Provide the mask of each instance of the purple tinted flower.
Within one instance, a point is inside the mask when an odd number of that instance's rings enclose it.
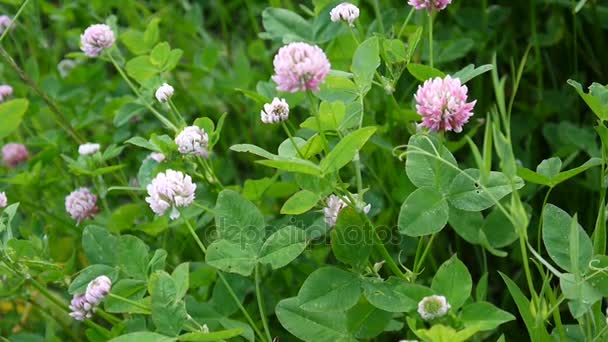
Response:
[[[6,192],[0,192],[0,209],[6,207],[8,203],[7,197],[5,193]]]
[[[280,48],[273,61],[275,74],[272,78],[274,82],[278,85],[277,89],[283,91],[290,92],[305,91],[310,90],[315,91],[319,89],[319,86],[325,79],[330,70],[330,63],[322,49],[317,46],[301,42],[294,42]]]
[[[115,36],[113,32],[109,26],[105,24],[95,24],[88,27],[81,36],[81,49],[87,56],[92,57],[98,57],[102,53],[104,49],[111,47],[115,42]]]
[[[438,77],[434,79],[425,81],[423,85],[419,86],[418,90],[415,96],[417,112],[423,117],[422,125],[433,131],[453,131],[458,133],[462,131],[463,125],[467,123],[472,115],[476,101],[466,103],[468,90],[466,86],[461,84],[460,80],[447,76],[443,79]]]
[[[172,208],[170,215],[171,219],[179,218],[180,214],[177,207],[187,207],[194,201],[195,197],[196,184],[193,183],[190,176],[178,171],[167,169],[164,173],[162,172],[157,175],[147,187],[148,197],[144,198],[154,213],[158,215],[163,215],[167,209]]]
[[[324,215],[326,224],[330,227],[334,227],[337,221],[339,213],[349,205],[347,203],[337,196],[332,194],[327,198],[326,206],[323,210]],[[371,204],[366,204],[362,201],[359,200],[357,195],[352,195],[353,199],[357,202],[355,205],[366,214],[368,214],[371,208]]]
[[[0,102],[2,102],[4,101],[13,94],[13,89],[11,86],[7,85],[0,85]]]
[[[88,218],[92,218],[99,210],[96,205],[97,197],[89,191],[89,189],[83,187],[76,190],[70,193],[65,199],[65,206],[66,210],[70,215],[74,219],[79,223],[84,220]]]
[[[208,155],[208,144],[209,140],[208,135],[205,131],[197,126],[188,126],[183,129],[177,136],[175,139],[175,142],[178,146],[178,151],[182,154],[199,155],[206,158]]]
[[[451,5],[452,0],[408,0],[408,4],[412,6],[416,9],[419,10],[426,9],[430,11],[434,9],[441,10],[445,9],[450,3]]]
[[[157,152],[153,152],[147,157],[154,160],[158,163],[159,163],[163,162],[166,158],[166,156],[162,153]]]
[[[74,295],[74,296],[70,303],[69,308],[71,311],[69,315],[78,321],[82,321],[88,318],[92,317],[92,309],[89,303],[87,302],[84,294]]]
[[[272,124],[287,120],[289,116],[289,106],[285,99],[280,99],[275,97],[272,102],[264,105],[264,110],[261,111],[261,121],[266,124]]]
[[[89,283],[86,290],[85,295],[85,300],[93,306],[98,306],[105,297],[107,296],[111,289],[112,283],[111,279],[104,275],[103,275],[96,278]]]
[[[6,29],[11,25],[12,21],[12,20],[9,16],[5,15],[1,15],[0,18],[0,34],[3,34]]]
[[[332,22],[336,22],[343,21],[348,22],[349,26],[353,26],[354,21],[359,17],[360,11],[358,7],[350,3],[345,2],[340,4],[333,8],[330,12],[330,18]]]
[[[15,167],[23,163],[29,159],[29,153],[27,149],[24,145],[16,143],[9,143],[4,145],[2,149],[2,156],[4,164],[10,167]]]

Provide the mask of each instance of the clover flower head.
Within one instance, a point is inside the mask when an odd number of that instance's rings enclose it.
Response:
[[[111,47],[115,42],[115,37],[114,33],[108,25],[104,24],[95,24],[88,27],[81,36],[81,49],[88,57],[97,57],[106,49]]]
[[[180,214],[177,208],[182,207],[187,207],[194,201],[195,197],[196,184],[193,183],[190,176],[179,171],[169,169],[158,174],[147,187],[147,191],[149,196],[145,199],[154,213],[158,215],[162,215],[171,207],[170,219],[175,219],[179,218]]]
[[[166,157],[163,153],[157,152],[153,152],[149,154],[148,158],[149,158],[159,163],[163,162],[166,158]]]
[[[9,143],[4,145],[2,149],[2,157],[4,164],[8,166],[13,168],[25,162],[29,159],[29,153],[27,149],[23,144],[13,143]]]
[[[447,301],[446,297],[438,295],[431,295],[423,298],[418,304],[418,308],[417,310],[423,320],[429,321],[438,318],[445,316],[451,307]]]
[[[155,95],[156,98],[159,102],[164,103],[166,102],[173,96],[174,92],[174,88],[170,85],[166,83],[164,83],[156,90]]]
[[[468,88],[460,82],[459,78],[452,78],[448,75],[443,79],[439,77],[425,81],[418,89],[414,97],[416,102],[416,111],[423,117],[422,126],[426,127],[432,131],[453,131],[457,133],[461,132],[463,125],[467,123],[472,115],[476,101],[467,102],[467,96]]]
[[[359,17],[360,11],[358,7],[348,2],[345,2],[340,4],[333,8],[330,12],[330,18],[332,22],[336,22],[343,21],[348,23],[352,27],[355,20]]]
[[[0,85],[0,102],[2,102],[4,101],[13,94],[13,88],[9,85],[3,84],[5,85]]]
[[[93,306],[98,306],[101,302],[108,294],[111,290],[112,282],[110,278],[104,275],[102,275],[89,282],[85,294],[85,300]]]
[[[81,156],[91,155],[97,153],[100,149],[100,144],[94,143],[85,143],[80,145],[79,146],[78,151]]]
[[[338,196],[331,194],[326,201],[326,206],[323,210],[325,220],[326,224],[330,227],[334,227],[337,221],[339,213],[348,206],[348,203],[343,200]],[[355,205],[366,214],[368,214],[371,208],[371,204],[365,204],[361,199],[360,201],[357,195],[352,195],[353,199],[356,201]]]
[[[287,92],[308,91],[317,91],[325,79],[330,70],[330,63],[322,49],[315,45],[311,45],[303,42],[294,42],[280,48],[273,61],[275,75],[271,77],[277,85],[278,90]]]
[[[183,129],[177,136],[175,139],[175,142],[178,146],[178,151],[182,154],[199,155],[206,158],[208,155],[208,144],[209,140],[208,135],[205,131],[197,126],[188,126]]]
[[[5,208],[8,204],[8,202],[7,197],[5,192],[0,192],[0,209]]]
[[[92,315],[96,308],[90,305],[87,301],[84,294],[78,294],[73,297],[70,303],[69,308],[71,311],[69,315],[76,320],[81,321],[92,317]]]
[[[6,29],[11,25],[12,21],[12,20],[9,16],[5,15],[0,15],[0,34],[3,34]]]
[[[426,9],[431,12],[433,9],[440,10],[444,10],[450,3],[451,5],[452,0],[408,0],[408,4],[412,6],[417,10],[421,10]]]
[[[91,191],[87,188],[82,187],[71,192],[65,199],[65,206],[66,210],[70,215],[74,219],[79,223],[85,219],[94,217],[99,210],[96,205],[97,201],[97,196],[91,193]]]
[[[264,105],[264,108],[261,112],[261,121],[266,124],[272,124],[281,122],[287,120],[289,116],[289,106],[285,99],[280,99],[275,97],[272,102]]]
[[[74,60],[70,59],[63,59],[57,64],[57,68],[60,75],[63,78],[67,77],[70,72],[76,67],[78,63]]]

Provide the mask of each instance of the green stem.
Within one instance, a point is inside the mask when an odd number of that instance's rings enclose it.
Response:
[[[4,31],[0,37],[0,43],[4,38],[9,32],[17,21],[18,18],[27,4],[28,4],[29,0],[24,0],[22,4],[8,26],[4,30]]]
[[[530,293],[531,293],[534,305],[538,305],[538,297],[535,291],[534,285],[532,279],[527,252],[525,238],[524,236],[520,236],[519,240],[520,242],[520,248],[522,256],[522,260],[525,274]]]
[[[434,66],[433,59],[434,61],[433,54],[434,56],[433,49],[433,12],[432,10],[428,12],[428,17],[429,23],[428,21],[429,29],[429,64],[432,69]]]
[[[384,34],[385,32],[385,30],[381,14],[378,0],[373,0],[373,5],[375,13],[381,33]]]
[[[419,270],[427,256],[429,252],[435,238],[436,234],[432,234],[429,240],[425,249],[417,263],[414,264],[414,268],[413,272],[417,274]]]
[[[412,7],[406,18],[403,23],[400,29],[396,38],[398,39],[402,36],[403,32],[407,26],[408,23],[411,18],[411,17],[415,11],[415,8]]]
[[[151,308],[144,304],[140,303],[113,293],[109,293],[108,296],[113,298],[124,302],[140,309],[146,311],[146,314],[150,314],[151,310]]]
[[[539,221],[537,229],[537,250],[540,254],[541,252],[542,232],[543,217],[546,204],[553,188],[551,186],[547,191],[544,198],[542,205]]]
[[[181,125],[186,126],[187,124],[183,116],[170,98],[168,101],[170,108],[175,114],[178,119],[176,119]]]
[[[378,234],[376,229],[374,229],[374,238],[378,241],[374,245],[377,250],[381,255],[386,262],[387,265],[394,275],[407,281],[409,280],[407,276],[403,273],[399,267],[395,262],[383,243]]]
[[[306,159],[300,150],[287,126],[286,125],[284,121],[283,122],[282,120],[281,125],[285,132],[288,136],[289,139],[292,144],[297,152],[297,153],[302,159]]]
[[[262,322],[266,335],[268,342],[272,342],[272,338],[265,313],[262,292],[261,294],[260,286],[259,265],[260,264],[256,263],[255,270],[255,282],[257,302]]]
[[[311,91],[307,91],[306,93],[310,104],[313,115],[316,119],[317,124],[321,138],[322,138],[323,146],[325,153],[329,153],[329,148],[327,140],[322,127],[320,118],[319,113],[317,109],[317,105],[313,95]]]

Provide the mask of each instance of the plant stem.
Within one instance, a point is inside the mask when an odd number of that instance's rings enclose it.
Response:
[[[432,245],[435,238],[436,234],[432,234],[428,242],[426,247],[419,260],[414,264],[414,268],[413,273],[417,273],[422,265]]]
[[[538,297],[535,291],[530,270],[526,246],[525,238],[522,234],[519,238],[520,244],[520,248],[522,256],[522,261],[526,278],[528,284],[529,290],[532,296],[533,302],[536,306],[538,303]]]
[[[27,4],[28,4],[29,0],[24,0],[20,7],[13,18],[12,19],[8,26],[4,29],[4,31],[0,37],[0,43],[4,38],[9,32],[17,21],[18,18]]]
[[[300,150],[287,126],[286,125],[282,120],[281,125],[285,132],[287,134],[289,139],[297,152],[297,153],[302,159],[306,159]]]
[[[415,11],[415,8],[412,7],[406,18],[403,23],[400,29],[396,38],[399,39],[403,33],[404,30],[407,26],[411,17]]]
[[[140,309],[146,311],[145,315],[146,314],[150,314],[151,312],[151,308],[146,305],[118,295],[109,292],[108,296],[113,298],[124,302]]]
[[[378,234],[376,229],[373,227],[374,233],[374,237],[378,242],[374,244],[379,253],[380,253],[386,262],[387,265],[394,275],[399,277],[407,281],[409,280],[407,276],[403,273],[399,267],[395,262],[383,243]]]
[[[270,331],[264,309],[263,298],[262,294],[260,290],[259,263],[256,263],[255,270],[255,280],[256,294],[258,306],[262,322],[266,335],[268,342],[272,342],[272,337]]]
[[[428,12],[428,17],[429,23],[428,21],[429,29],[429,64],[432,69],[434,66],[433,59],[434,61],[433,54],[433,12],[432,10]]]
[[[322,138],[323,146],[325,153],[329,153],[329,148],[328,143],[323,130],[321,123],[320,115],[317,108],[316,102],[313,95],[311,91],[307,91],[306,93],[311,107],[311,110],[316,119],[317,124],[321,138]]]

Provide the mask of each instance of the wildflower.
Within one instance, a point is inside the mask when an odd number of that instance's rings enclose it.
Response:
[[[264,105],[264,108],[261,112],[261,121],[266,124],[272,124],[288,120],[289,114],[289,106],[285,99],[280,99],[275,97],[272,102]]]
[[[157,152],[153,152],[147,157],[154,160],[158,163],[159,163],[163,162],[166,158],[166,156],[162,153]]]
[[[70,59],[63,59],[58,63],[57,68],[59,73],[62,78],[65,78],[71,71],[73,69],[79,64],[75,61]]]
[[[81,36],[81,49],[88,57],[98,57],[102,53],[104,49],[110,48],[115,42],[115,35],[109,26],[105,24],[95,24],[88,27]]]
[[[29,159],[29,153],[27,149],[23,144],[13,143],[9,143],[4,145],[2,149],[2,154],[3,162],[10,167],[15,167]]]
[[[323,211],[327,225],[333,228],[336,224],[340,211],[348,206],[348,203],[347,203],[337,196],[332,194],[328,198],[326,202],[326,206]],[[366,204],[358,199],[358,195],[353,195],[353,199],[357,202],[356,207],[363,211],[366,215],[371,210],[371,204]]]
[[[330,17],[332,22],[336,22],[343,21],[347,22],[351,27],[354,26],[353,23],[359,16],[360,12],[358,7],[348,2],[345,2],[340,4],[333,8],[330,12]]]
[[[418,307],[417,311],[423,319],[427,321],[431,320],[445,316],[451,307],[446,298],[447,297],[436,295],[435,295],[425,297],[418,303]]]
[[[195,196],[196,184],[193,183],[190,176],[179,171],[168,169],[164,172],[158,174],[147,187],[148,197],[144,198],[154,213],[158,215],[163,215],[167,209],[172,208],[170,215],[171,220],[178,218],[180,214],[177,208],[189,206],[194,200]]]
[[[473,115],[472,111],[477,101],[467,102],[467,94],[468,90],[466,86],[461,84],[459,79],[447,76],[443,79],[438,77],[434,79],[425,81],[423,85],[419,86],[418,90],[415,96],[417,112],[423,117],[422,125],[433,131],[453,131],[458,133],[462,131],[462,126],[468,122],[470,117]]]
[[[12,20],[9,16],[5,15],[1,15],[0,18],[0,34],[3,34],[6,29],[11,25],[12,21]]]
[[[319,89],[319,86],[325,79],[330,70],[330,63],[322,49],[315,45],[311,45],[303,42],[294,42],[282,47],[275,56],[273,62],[275,74],[272,78],[278,85],[277,89],[281,91],[291,92],[304,91],[310,90],[315,91]]]
[[[91,155],[97,153],[100,149],[100,144],[94,143],[84,143],[86,144],[81,144],[78,149],[79,154],[82,156]]]
[[[70,193],[65,199],[65,206],[66,210],[70,215],[74,219],[79,223],[83,220],[88,218],[92,218],[99,210],[96,204],[97,200],[97,196],[91,193],[89,189],[82,187]]]
[[[96,306],[100,304],[103,299],[107,296],[110,291],[112,284],[111,279],[104,275],[103,275],[96,278],[88,284],[85,294],[85,298],[91,305]]]
[[[6,207],[8,203],[7,197],[5,193],[6,192],[0,192],[0,209]]]
[[[208,145],[209,139],[207,133],[202,129],[197,126],[188,126],[183,129],[178,135],[175,139],[175,142],[178,146],[178,151],[182,154],[201,155],[199,156],[208,157]]]
[[[430,11],[434,9],[441,10],[445,9],[450,3],[451,5],[452,0],[408,0],[408,4],[412,6],[417,10],[419,10],[426,9]]]
[[[96,310],[96,307],[91,306],[86,300],[84,294],[80,294],[74,296],[70,303],[69,308],[71,311],[69,315],[73,318],[79,321],[83,321],[84,320],[92,317],[92,313]]]
[[[0,85],[0,102],[2,102],[6,100],[6,98],[10,97],[13,93],[13,89],[11,86],[7,85]]]
[[[162,103],[166,102],[173,96],[174,92],[174,88],[170,85],[166,83],[164,83],[155,91],[155,96],[158,101]]]

